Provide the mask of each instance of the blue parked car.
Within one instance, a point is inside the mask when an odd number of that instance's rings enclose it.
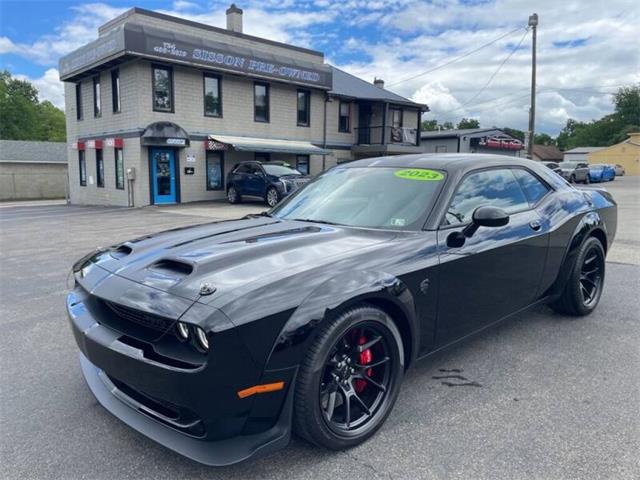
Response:
[[[589,167],[589,176],[590,182],[595,182],[614,181],[616,174],[615,167],[605,164],[590,164]]]
[[[227,198],[230,203],[235,204],[241,202],[244,196],[262,198],[269,207],[273,207],[283,198],[307,183],[311,178],[283,162],[271,162],[250,161],[239,163],[227,176]]]

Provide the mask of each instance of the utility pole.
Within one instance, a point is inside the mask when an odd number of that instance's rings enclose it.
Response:
[[[538,15],[535,13],[529,16],[528,25],[532,30],[532,65],[531,88],[531,97],[529,115],[529,120],[527,150],[527,156],[530,160],[532,158],[535,124],[536,78],[536,43],[537,35]]]

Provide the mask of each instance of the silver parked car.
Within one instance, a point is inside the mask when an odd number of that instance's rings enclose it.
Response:
[[[589,168],[587,162],[568,161],[564,161],[558,164],[561,170],[561,175],[567,180],[571,183],[583,183],[587,184],[590,183],[589,174]]]
[[[625,170],[623,166],[619,164],[615,164],[614,167],[616,176],[624,176],[625,174]]]

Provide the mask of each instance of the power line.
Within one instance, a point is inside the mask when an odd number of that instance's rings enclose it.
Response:
[[[459,107],[461,108],[467,105],[477,98],[480,94],[484,92],[491,83],[495,77],[500,71],[505,64],[513,55],[517,51],[524,40],[529,30],[528,27],[517,44],[504,59],[488,80],[479,91]]]
[[[611,85],[595,85],[576,88],[569,88],[548,86],[541,89],[537,89],[537,93],[540,94],[567,91],[585,92],[594,91],[601,94],[611,94],[611,92],[597,92],[597,89],[602,88],[615,88],[633,85],[634,84],[613,84]],[[494,102],[512,97],[521,91],[528,90],[528,87],[526,88],[519,89],[512,93],[482,101],[469,108],[475,108],[487,104],[492,104],[490,107],[502,106],[507,105],[515,101],[529,96],[528,93],[509,100],[498,105],[493,104]],[[445,116],[451,113],[455,112],[464,108],[464,106],[460,106],[444,112],[429,112],[436,116]]]
[[[439,65],[433,68],[415,75],[390,84],[386,87],[392,87],[425,75],[449,65],[469,56],[489,46],[506,37],[511,35],[516,32],[522,29],[524,27],[519,27],[506,33],[495,39],[477,48],[457,57],[456,57],[449,61]],[[529,30],[526,27],[525,30]]]

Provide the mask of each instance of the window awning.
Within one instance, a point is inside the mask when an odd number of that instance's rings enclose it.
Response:
[[[249,137],[218,135],[210,135],[205,143],[206,150],[225,150],[231,147],[237,151],[265,152],[272,153],[306,154],[311,155],[326,155],[331,153],[330,151],[316,146],[309,142],[272,139]]]

